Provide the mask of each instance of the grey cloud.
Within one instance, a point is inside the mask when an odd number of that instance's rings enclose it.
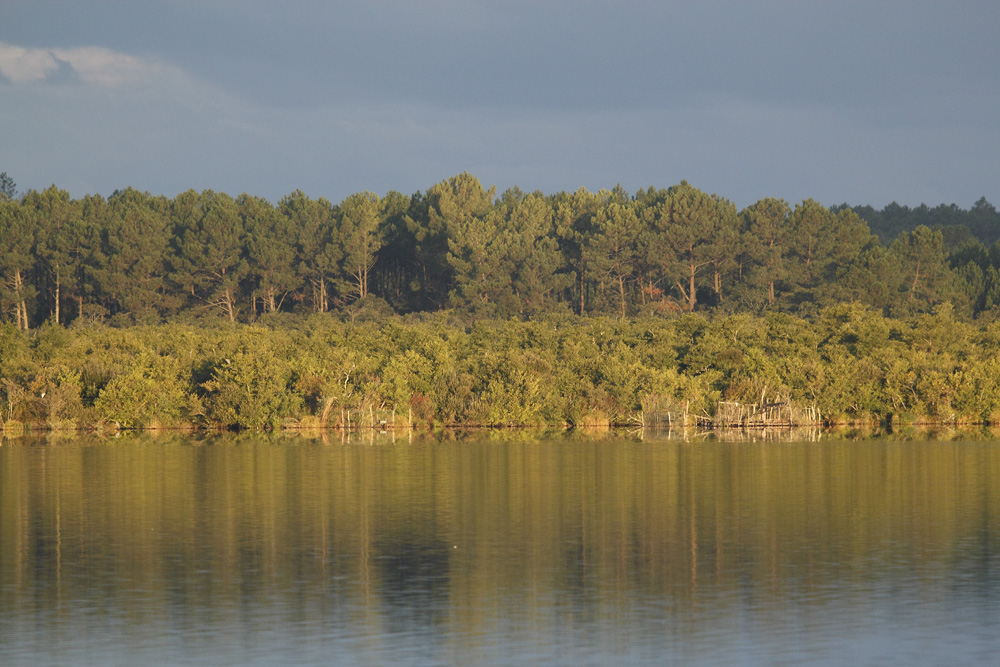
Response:
[[[67,88],[57,104],[42,91],[6,87],[0,118],[31,130],[0,141],[5,169],[23,184],[81,183],[80,170],[101,193],[127,184],[169,194],[188,187],[248,191],[274,198],[297,187],[335,200],[357,190],[418,190],[465,169],[500,187],[558,189],[667,186],[683,178],[744,204],[764,195],[866,203],[955,201],[967,205],[982,195],[1000,202],[995,176],[1000,132],[1000,57],[993,27],[1000,22],[1000,5],[990,3],[879,2],[545,2],[328,2],[205,2],[60,4],[43,31],[37,21],[47,4],[17,6],[0,26],[0,39],[28,49],[71,50],[73,58],[59,54],[84,80],[100,72],[141,73],[140,81],[114,90],[106,78],[100,94]]]

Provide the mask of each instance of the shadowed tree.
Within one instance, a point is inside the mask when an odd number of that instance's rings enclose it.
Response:
[[[512,207],[508,214],[507,223],[511,233],[509,260],[512,265],[512,287],[518,301],[519,312],[536,314],[548,309],[557,298],[573,284],[574,276],[566,264],[560,251],[554,228],[554,211],[541,193],[532,193]]]
[[[251,310],[256,314],[256,304],[259,297],[264,312],[272,313],[280,310],[288,294],[296,289],[300,282],[294,268],[295,255],[293,226],[289,218],[280,214],[266,199],[243,194],[236,201],[245,233],[248,265],[247,276],[252,289]]]
[[[503,213],[495,208],[481,218],[471,217],[455,227],[448,241],[450,249],[446,257],[454,275],[454,288],[451,293],[451,301],[456,305],[464,305],[478,312],[494,314],[499,304],[509,299],[511,283],[509,267],[507,263],[509,236],[504,230],[505,222]]]
[[[967,245],[949,254],[949,263],[955,273],[960,279],[959,283],[965,293],[972,308],[972,313],[977,314],[995,309],[1000,303],[1000,272],[995,258],[1000,257],[1000,244],[994,244],[992,250],[978,241]]]
[[[1000,214],[997,210],[984,196],[974,203],[967,216],[967,224],[974,235],[985,244],[991,244],[1000,239]]]
[[[811,199],[807,199],[795,207],[789,218],[790,233],[789,237],[790,277],[801,288],[811,289],[823,282],[831,282],[837,269],[873,242],[867,226],[851,209],[843,209],[836,213]]]
[[[586,311],[588,270],[586,264],[584,250],[597,212],[601,206],[601,202],[597,194],[590,192],[584,188],[580,188],[571,195],[565,194],[556,197],[555,210],[555,233],[564,264],[575,274],[578,306],[578,313],[582,315]]]
[[[808,199],[796,205],[789,219],[790,232],[788,240],[789,246],[790,265],[789,277],[797,286],[805,288],[814,287],[820,277],[837,240],[830,232],[835,215],[828,209],[812,199]]]
[[[919,300],[924,302],[933,303],[940,301],[947,291],[950,274],[946,261],[941,231],[933,231],[921,224],[911,232],[902,232],[889,249],[899,259],[905,281],[904,288],[909,301]]]
[[[415,240],[406,225],[406,218],[414,201],[419,201],[419,193],[409,197],[395,191],[390,191],[382,199],[382,243],[374,269],[375,285],[372,289],[395,307],[397,311],[413,309],[411,283],[417,275],[417,265],[414,253]]]
[[[639,189],[634,198],[634,205],[641,223],[641,229],[638,241],[638,256],[636,278],[640,288],[639,292],[641,301],[644,306],[649,303],[672,310],[676,308],[676,303],[666,298],[669,287],[665,287],[665,276],[663,272],[664,257],[669,251],[664,242],[661,231],[656,224],[656,217],[668,195],[667,189],[656,189],[651,186],[645,190]]]
[[[447,260],[448,242],[454,231],[474,217],[482,218],[492,208],[496,188],[484,189],[478,179],[464,172],[430,188],[420,202],[416,202],[406,220],[407,226],[415,241],[414,255],[419,265],[418,286],[423,295],[422,302],[425,308],[445,306],[454,281],[454,274]]]
[[[637,249],[641,226],[633,204],[627,197],[602,191],[605,203],[596,211],[590,231],[581,254],[588,276],[602,285],[609,282],[617,291],[621,318],[627,315],[626,285],[633,279],[637,257]]]
[[[42,192],[30,191],[23,198],[22,205],[34,211],[33,217],[37,222],[35,251],[39,267],[38,285],[43,287],[49,315],[57,323],[64,322],[60,310],[63,287],[67,279],[75,270],[73,249],[75,238],[81,235],[81,208],[78,203],[71,200],[68,192],[52,186]]]
[[[746,280],[749,284],[766,290],[768,303],[774,305],[776,297],[775,283],[787,277],[786,263],[788,254],[786,243],[790,235],[789,222],[790,208],[784,200],[775,198],[765,198],[756,202],[741,213],[743,224],[743,247],[749,263]]]
[[[359,299],[363,299],[368,295],[370,274],[375,263],[382,243],[381,216],[381,204],[378,195],[366,191],[348,196],[338,207],[339,236],[341,240],[342,254],[342,276],[349,279],[350,287],[342,290],[346,293],[351,292]]]
[[[335,221],[335,211],[330,202],[322,198],[314,200],[298,190],[282,198],[278,205],[278,212],[289,221],[292,235],[296,242],[296,269],[299,276],[311,286],[313,310],[317,312],[325,312],[330,309],[331,296],[329,292],[329,282],[338,274],[342,253]]]
[[[451,296],[455,303],[468,305],[479,311],[505,315],[542,312],[551,301],[553,294],[566,288],[572,278],[564,271],[556,240],[552,234],[553,211],[541,194],[525,195],[518,190],[509,190],[502,198],[500,205],[492,209],[482,218],[474,217],[455,227],[449,242],[448,261],[455,273],[455,287]]]
[[[80,202],[80,223],[71,227],[64,245],[68,249],[70,270],[66,275],[66,295],[75,302],[77,318],[87,316],[87,304],[93,304],[100,294],[100,271],[104,269],[106,260],[103,236],[109,227],[110,207],[101,195],[87,195]],[[163,258],[165,268],[171,249],[166,247],[167,257]],[[94,306],[95,310],[103,315],[104,309],[100,306]],[[172,296],[173,301],[178,302],[177,297]],[[165,284],[164,289],[173,287]]]
[[[4,199],[0,204],[0,275],[3,279],[0,301],[5,313],[9,307],[18,328],[27,331],[30,325],[27,305],[35,294],[35,288],[26,281],[26,274],[34,267],[35,260],[33,255],[35,222],[34,212],[14,200]]]
[[[858,260],[868,251],[878,246],[878,240],[870,232],[866,223],[851,209],[842,209],[830,218],[826,224],[827,243],[829,250],[826,255],[824,265],[820,267],[818,279],[824,288],[835,286],[842,268]]]
[[[711,289],[718,304],[724,300],[724,283],[731,283],[732,278],[739,265],[739,258],[742,252],[739,228],[739,217],[735,205],[727,199],[714,194],[710,197],[715,201],[717,208],[716,224],[713,230],[707,253],[710,258],[711,279]]]
[[[897,305],[900,297],[900,286],[902,281],[900,260],[898,256],[883,247],[876,242],[838,270],[835,282],[828,286],[828,292],[832,293],[829,302],[856,302],[877,308],[885,313]]]
[[[239,285],[248,268],[244,255],[245,238],[237,204],[229,195],[206,190],[200,195],[197,208],[201,215],[193,215],[179,231],[178,269],[175,274],[177,281],[188,289],[194,297],[207,305],[222,310],[230,321],[235,322],[238,314]]]
[[[12,178],[5,172],[0,172],[0,201],[11,200],[16,199],[16,184]]]
[[[96,271],[104,300],[112,312],[128,313],[135,320],[153,319],[173,312],[181,305],[174,289],[167,282],[171,256],[170,246],[172,229],[170,217],[170,201],[161,196],[154,196],[130,188],[113,194],[109,200],[102,253],[103,263]]]
[[[721,297],[721,273],[727,265],[734,265],[738,249],[736,230],[737,221],[735,207],[729,202],[715,195],[709,195],[683,181],[668,190],[666,198],[652,218],[654,227],[659,235],[657,259],[661,264],[664,274],[671,277],[688,311],[693,311],[698,303],[697,293],[700,276],[711,268],[712,275],[711,288]]]

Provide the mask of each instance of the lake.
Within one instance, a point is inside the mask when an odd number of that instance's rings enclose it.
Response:
[[[702,435],[580,434],[486,431],[457,435],[328,434],[324,437],[143,435],[115,438],[5,439],[0,447],[0,665],[168,663],[227,664],[610,664],[993,664],[1000,645],[1000,442],[980,434],[862,438],[818,434],[774,440],[751,436],[725,441]]]

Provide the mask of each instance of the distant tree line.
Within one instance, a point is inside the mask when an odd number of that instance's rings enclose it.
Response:
[[[1000,217],[995,207],[982,196],[968,211],[955,204],[941,204],[932,208],[924,204],[913,208],[893,202],[878,211],[870,206],[854,206],[850,208],[867,222],[872,233],[878,236],[883,244],[888,245],[901,233],[923,225],[943,233],[947,247],[952,248],[978,241],[988,246],[1000,240]],[[845,203],[834,210],[849,208]]]
[[[464,172],[413,195],[356,193],[336,204],[295,191],[274,204],[254,195],[188,191],[170,199],[130,189],[75,199],[55,186],[18,195],[5,173],[0,196],[0,319],[25,331],[50,321],[60,324],[101,321],[122,325],[215,317],[249,323],[274,313],[340,312],[345,315],[409,313],[455,309],[474,317],[529,318],[556,312],[631,317],[705,310],[721,314],[783,312],[812,316],[831,304],[853,301],[895,317],[928,311],[947,301],[961,318],[996,313],[1000,296],[1000,215],[984,198],[967,211],[952,207],[908,209],[894,204],[878,212],[868,207],[826,207],[810,199],[794,205],[767,197],[740,211],[728,200],[683,182],[665,189],[580,191],[547,195],[513,188],[499,195]]]

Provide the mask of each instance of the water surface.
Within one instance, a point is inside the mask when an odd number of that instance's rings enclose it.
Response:
[[[1000,653],[1000,500],[1000,443],[991,440],[821,439],[810,442],[742,442],[499,432],[455,438],[367,436],[346,441],[299,438],[144,436],[106,440],[89,437],[58,441],[4,440],[0,450],[0,664],[236,663],[521,663],[605,664],[612,661],[720,664],[930,664],[989,663]]]

